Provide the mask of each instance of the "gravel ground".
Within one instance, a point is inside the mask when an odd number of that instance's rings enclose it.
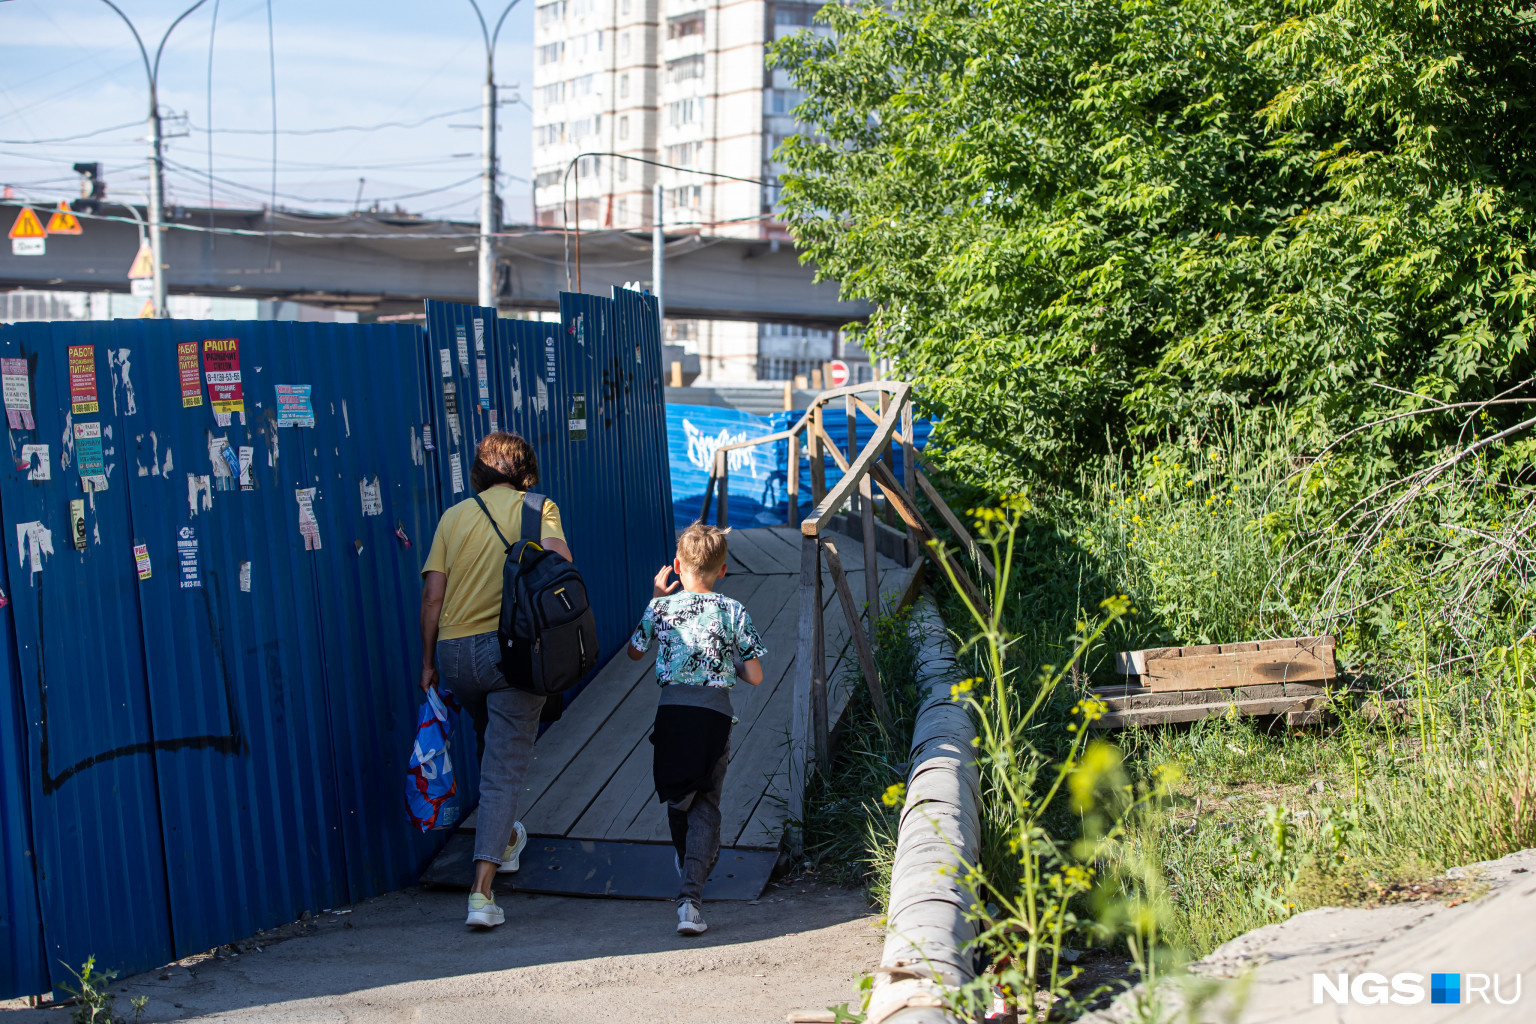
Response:
[[[689,940],[676,935],[674,907],[666,902],[501,895],[508,924],[489,932],[472,932],[463,925],[465,895],[459,892],[407,890],[376,898],[115,984],[116,1013],[131,1019],[131,998],[149,997],[143,1022],[180,1021],[382,1024],[389,1022],[559,1024],[620,1020],[630,1024],[748,1024],[783,1021],[793,1011],[820,1010],[857,999],[857,978],[877,964],[883,937],[861,892],[794,878],[772,886],[757,903],[706,903],[707,934]],[[65,1024],[69,1009],[31,1010],[14,1001],[0,1004],[2,1024]]]

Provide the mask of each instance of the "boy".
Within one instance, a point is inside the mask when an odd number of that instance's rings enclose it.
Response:
[[[659,798],[666,804],[681,882],[677,906],[679,935],[699,935],[707,929],[700,911],[701,892],[720,852],[720,799],[729,756],[729,737],[734,718],[729,694],[737,676],[756,686],[763,680],[759,658],[766,652],[742,604],[712,591],[715,583],[726,575],[727,532],[696,522],[679,536],[674,564],[662,567],[654,579],[653,597],[627,648],[630,659],[640,660],[653,641],[657,641],[656,671],[661,694],[652,736],[654,781]],[[674,571],[679,580],[668,583]]]

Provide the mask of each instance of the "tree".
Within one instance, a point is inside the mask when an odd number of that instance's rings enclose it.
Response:
[[[1126,439],[1194,430],[1213,408],[1279,403],[1319,438],[1424,400],[1480,399],[1529,376],[1536,295],[1531,252],[1536,185],[1536,8],[1498,0],[1451,2],[1216,0],[877,0],[821,10],[832,37],[801,33],[778,44],[774,57],[807,96],[797,112],[809,129],[783,144],[785,214],[806,255],[847,294],[876,306],[863,342],[917,382],[958,467],[999,490],[1068,473],[1084,456]],[[1421,418],[1405,418],[1372,434],[1381,464],[1403,461],[1434,441]]]

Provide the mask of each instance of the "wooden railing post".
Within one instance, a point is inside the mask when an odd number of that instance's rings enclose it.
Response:
[[[857,440],[858,435],[857,408],[854,395],[850,394],[845,397],[845,408],[847,429],[846,458],[850,466],[857,460],[859,450]],[[857,509],[859,505],[859,500],[857,496],[850,504],[852,510]]]
[[[901,424],[903,464],[902,483],[907,495],[915,495],[914,483],[916,467],[915,462],[916,457],[913,434],[913,413],[909,394],[903,405]],[[907,535],[907,550],[908,566],[915,564],[920,557],[919,538],[914,530],[909,529]]]
[[[822,407],[819,403],[813,406],[808,452],[810,463],[813,507],[818,507],[826,494],[825,467],[825,457],[822,451],[821,435],[823,432]]]
[[[821,618],[819,595],[820,562],[818,540],[813,536],[803,536],[802,541],[797,630],[798,640],[794,668],[791,715],[791,745],[789,761],[789,818],[798,820],[803,817],[803,803],[812,752],[816,744],[813,711],[817,628]]]
[[[815,757],[818,769],[825,767],[830,759],[826,661],[825,603],[821,567],[819,538],[813,538],[814,581],[813,586],[813,598],[816,611],[813,626],[813,640],[811,688],[813,733]]]
[[[878,410],[880,418],[883,421],[888,410],[890,399],[889,394],[883,390],[878,393]],[[896,520],[894,509],[890,504],[886,503],[883,514],[885,523],[894,528]],[[893,442],[888,442],[883,455],[887,465],[895,465],[893,456],[895,448]]]
[[[876,642],[877,620],[880,608],[879,568],[875,534],[875,515],[872,482],[867,472],[860,480],[859,491],[861,498],[861,509],[866,591],[866,626],[869,643],[872,648]],[[851,632],[858,623],[850,623]]]
[[[728,459],[726,451],[715,451],[716,473],[718,484],[716,524],[719,528],[724,529],[729,528]]]
[[[788,440],[787,510],[787,523],[797,529],[801,521],[798,506],[800,447],[799,434],[793,434]]]

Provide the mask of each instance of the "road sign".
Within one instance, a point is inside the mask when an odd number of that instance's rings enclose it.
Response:
[[[151,248],[147,242],[142,242],[140,247],[131,265],[127,275],[129,279],[147,279],[153,277],[153,256]]]
[[[46,229],[49,235],[56,234],[79,235],[83,232],[81,224],[77,217],[71,210],[67,201],[61,202],[49,221]]]
[[[841,387],[849,383],[851,374],[849,365],[841,360],[833,360],[828,364],[830,373],[829,387],[834,388]]]
[[[13,239],[24,238],[34,238],[41,239],[46,237],[46,233],[41,222],[33,209],[29,207],[22,207],[19,212],[9,232],[9,238]]]
[[[9,236],[12,242],[12,253],[16,256],[38,256],[45,255],[46,245],[46,233],[34,209],[22,206],[9,232]]]
[[[156,314],[152,299],[147,299],[144,305],[141,309],[138,315],[139,318],[155,318]]]
[[[142,278],[130,280],[130,295],[137,297],[148,297],[153,295],[154,286],[152,279]]]

